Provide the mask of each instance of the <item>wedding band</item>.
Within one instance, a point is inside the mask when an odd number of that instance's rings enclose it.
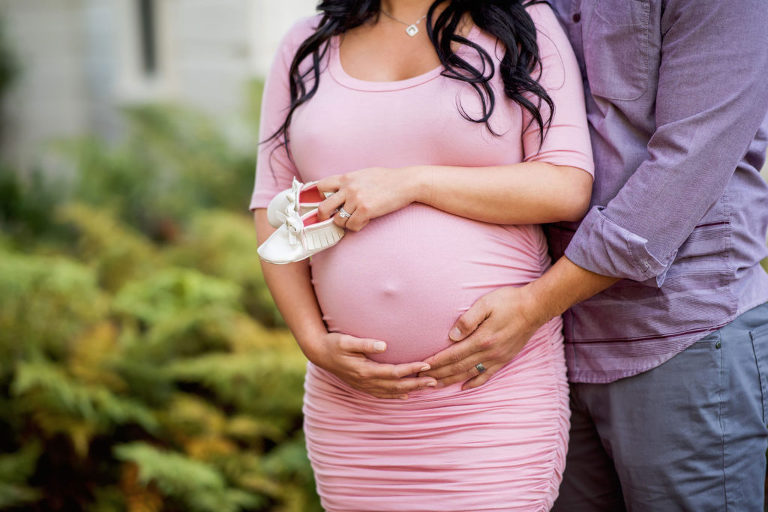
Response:
[[[480,374],[484,373],[487,369],[486,368],[482,363],[478,363],[475,367]]]
[[[342,207],[341,206],[338,213],[341,218],[347,219],[351,217],[353,215],[349,213]]]

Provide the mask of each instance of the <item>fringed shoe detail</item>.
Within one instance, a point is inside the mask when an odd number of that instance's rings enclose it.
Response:
[[[316,209],[301,216],[295,211],[288,209],[283,223],[258,249],[259,256],[267,262],[277,264],[285,264],[301,261],[338,243],[345,234],[345,230],[333,223],[333,217],[321,222],[317,218]]]

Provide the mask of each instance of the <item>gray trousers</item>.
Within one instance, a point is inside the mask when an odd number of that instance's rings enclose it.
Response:
[[[659,367],[639,375],[607,384],[571,384],[572,425],[564,479],[553,512],[763,512],[768,431],[768,303],[745,313],[723,328],[707,336]]]

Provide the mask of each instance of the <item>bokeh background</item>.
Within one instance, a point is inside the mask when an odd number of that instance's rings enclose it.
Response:
[[[256,254],[256,241],[247,207],[252,185],[262,82],[279,39],[296,18],[313,13],[316,0],[0,0],[0,511],[187,512],[267,511],[308,512],[320,510],[301,432],[301,396],[305,360],[286,331],[264,285]]]
[[[305,360],[282,325],[261,276],[252,221],[247,210],[254,171],[262,80],[282,35],[297,18],[314,12],[315,0],[0,0],[0,419],[0,511],[192,511],[207,512],[320,510],[301,432],[301,397]]]

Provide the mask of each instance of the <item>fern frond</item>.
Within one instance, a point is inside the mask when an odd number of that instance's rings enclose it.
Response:
[[[114,452],[118,459],[135,463],[139,469],[139,482],[146,486],[152,484],[164,495],[172,498],[184,504],[186,510],[194,512],[236,512],[248,507],[255,507],[263,502],[263,498],[238,489],[229,487],[224,477],[215,467],[179,454],[161,450],[144,443],[138,442],[116,446]]]
[[[238,410],[258,416],[266,415],[287,419],[299,417],[301,413],[304,374],[306,361],[300,353],[268,351],[254,352],[240,354],[215,354],[177,361],[168,366],[167,371],[178,381],[199,383],[213,391],[222,402],[236,406]]]
[[[136,423],[148,431],[155,431],[158,425],[155,417],[151,410],[133,399],[118,395],[101,386],[85,384],[74,380],[61,369],[48,362],[42,361],[19,363],[11,390],[14,395],[24,400],[25,407],[29,410],[39,410],[56,413],[76,419],[81,419],[93,424],[96,431],[104,431],[116,425],[130,423]]]
[[[24,485],[15,484],[11,484],[0,482],[0,509],[3,509],[31,504],[40,500],[42,496],[41,491]]]
[[[0,376],[9,374],[14,363],[36,352],[48,353],[51,357],[62,358],[68,351],[74,337],[104,317],[107,312],[107,297],[98,290],[95,273],[87,267],[59,257],[43,257],[12,253],[1,253],[0,258]]]
[[[24,445],[18,452],[0,455],[0,482],[11,483],[23,483],[33,474],[39,457],[42,452],[42,448],[39,442],[34,441]]]
[[[99,209],[80,203],[71,203],[60,208],[57,212],[58,221],[73,227],[76,234],[78,258],[90,264],[95,268],[102,286],[109,291],[115,291],[131,279],[149,273],[155,266],[156,250],[147,238],[119,221],[105,209]]]
[[[212,305],[238,310],[241,288],[236,283],[207,276],[194,270],[174,268],[161,269],[150,277],[140,280],[132,281],[122,288],[116,296],[113,305],[115,312],[137,319],[152,325],[163,319],[179,314],[186,310]]]

